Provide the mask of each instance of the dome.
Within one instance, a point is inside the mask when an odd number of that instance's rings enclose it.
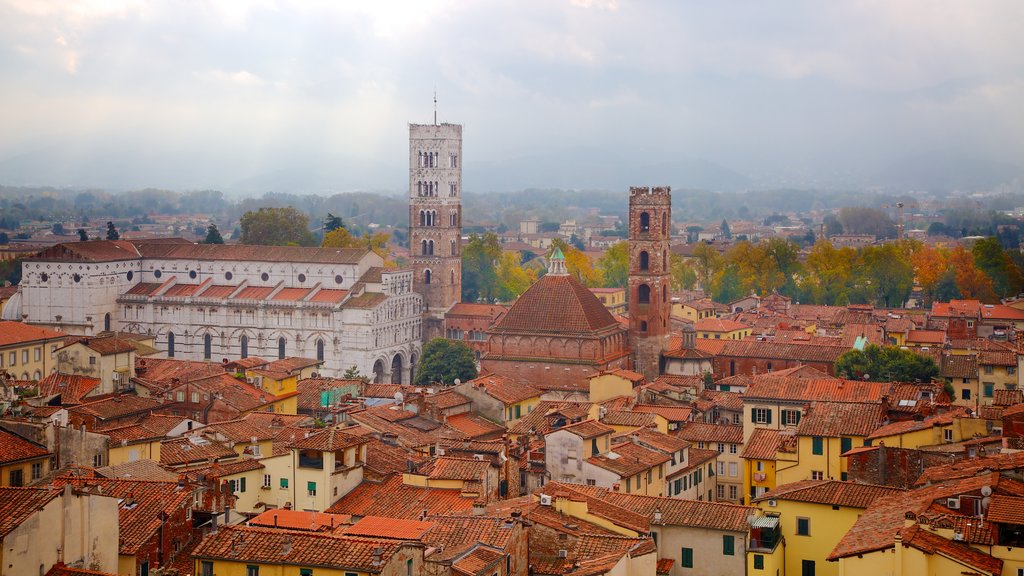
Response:
[[[492,328],[491,332],[519,332],[561,334],[574,334],[598,332],[611,328],[621,328],[620,324],[594,294],[571,275],[549,274],[541,278],[519,297],[500,321]]]

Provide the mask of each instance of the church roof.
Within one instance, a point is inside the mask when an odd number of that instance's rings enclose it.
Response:
[[[516,300],[504,317],[499,320],[490,331],[495,332],[518,332],[572,334],[596,332],[611,328],[620,329],[620,325],[599,299],[571,275],[549,275],[541,278]]]

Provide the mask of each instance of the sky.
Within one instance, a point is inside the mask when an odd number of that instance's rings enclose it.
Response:
[[[603,0],[311,0],[302,2],[189,0],[0,0],[0,184],[191,189],[213,188],[240,193],[279,191],[326,193],[353,190],[401,190],[407,186],[407,123],[431,123],[436,92],[438,120],[464,124],[465,191],[556,187],[614,189],[631,184],[705,188],[913,186],[929,175],[936,186],[989,185],[1024,173],[1024,2],[1009,0],[703,2]]]

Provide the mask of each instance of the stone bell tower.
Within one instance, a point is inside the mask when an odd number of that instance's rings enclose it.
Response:
[[[649,381],[658,376],[661,370],[661,355],[668,345],[671,306],[669,297],[670,285],[669,255],[671,224],[671,191],[669,187],[631,187],[629,205],[629,274],[628,285],[629,331],[636,371],[642,373]]]

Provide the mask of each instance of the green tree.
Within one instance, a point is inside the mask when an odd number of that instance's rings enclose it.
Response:
[[[120,240],[120,235],[117,229],[112,221],[107,221],[107,227],[106,240]]]
[[[390,238],[388,234],[383,232],[362,234],[362,236],[355,236],[342,226],[325,234],[321,243],[321,247],[346,248],[363,248],[371,250],[383,258],[388,266],[392,265],[388,260],[390,253],[388,246]]]
[[[310,246],[316,245],[316,239],[310,230],[307,216],[292,206],[282,208],[276,207],[263,207],[255,211],[248,211],[240,219],[241,236],[240,240],[241,244],[282,246],[287,245]]]
[[[674,253],[670,253],[670,269],[671,287],[672,291],[689,290],[693,289],[696,284],[697,276],[695,271],[682,256]]]
[[[371,380],[368,376],[361,374],[357,366],[353,365],[344,372],[343,378],[349,380],[359,380],[365,383],[369,383]]]
[[[1024,286],[1024,281],[1020,270],[1003,248],[998,239],[993,236],[976,241],[971,251],[977,268],[991,279],[994,292],[998,297],[1005,297],[1019,294]]]
[[[869,234],[879,238],[894,238],[896,234],[896,226],[886,213],[878,209],[867,207],[859,206],[855,207],[844,207],[839,210],[838,219],[845,231],[850,234]]]
[[[77,231],[79,237],[79,241],[88,241],[88,235],[85,229],[80,227]]]
[[[62,223],[57,222],[52,225],[51,230],[54,235],[64,235],[65,231]]]
[[[844,229],[838,218],[835,214],[829,214],[824,217],[823,221],[826,236],[831,236],[843,233]]]
[[[472,380],[478,375],[473,352],[464,342],[452,341],[442,338],[435,338],[424,345],[422,354],[415,377],[415,384],[422,385],[436,383],[453,384],[456,379],[463,381]]]
[[[537,278],[535,270],[522,268],[522,258],[519,252],[507,251],[502,253],[498,261],[496,273],[498,285],[498,299],[504,302],[512,301],[528,289]]]
[[[732,238],[732,233],[727,220],[723,219],[720,228],[723,238],[730,239]]]
[[[709,244],[701,242],[694,247],[692,254],[696,274],[702,288],[708,290],[711,286],[712,281],[721,270],[724,265],[724,259],[716,248]]]
[[[4,245],[9,244],[10,240],[9,235],[5,232],[0,232],[0,245]]]
[[[904,243],[889,242],[878,246],[867,246],[861,252],[861,268],[864,278],[870,282],[870,288],[867,292],[876,304],[888,307],[902,307],[908,299],[914,285],[914,270],[910,261],[909,250]]]
[[[207,234],[203,244],[224,244],[224,241],[216,225],[212,223],[207,227]]]
[[[345,228],[344,224],[340,216],[333,215],[329,211],[327,217],[324,222],[324,232],[326,236],[326,234],[339,228]]]
[[[491,302],[496,298],[498,291],[498,283],[496,265],[501,256],[502,251],[497,235],[493,233],[487,233],[482,236],[473,234],[462,248],[462,299],[467,302],[476,302],[482,299]]]
[[[742,297],[746,294],[741,285],[739,273],[735,265],[731,264],[724,267],[715,277],[711,284],[711,293],[714,301],[724,303],[730,302],[738,299]]]
[[[883,382],[929,382],[939,374],[938,366],[932,358],[893,346],[882,347],[870,343],[863,351],[851,350],[844,353],[835,361],[835,373],[843,378]]]
[[[609,247],[603,255],[598,259],[597,266],[602,274],[604,287],[616,287],[623,288],[627,286],[629,273],[629,253],[628,242],[624,241],[620,241]]]

